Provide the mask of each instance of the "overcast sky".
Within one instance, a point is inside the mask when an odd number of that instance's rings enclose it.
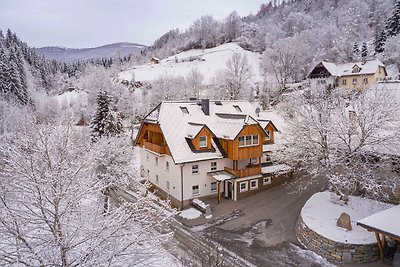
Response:
[[[157,38],[169,30],[175,28],[185,29],[196,19],[203,15],[211,14],[217,19],[223,19],[235,9],[241,17],[257,12],[261,4],[268,0],[107,0],[0,0],[0,28],[4,33],[8,27],[30,45],[36,47],[57,45],[76,48],[93,47],[111,43],[126,41],[149,45]]]

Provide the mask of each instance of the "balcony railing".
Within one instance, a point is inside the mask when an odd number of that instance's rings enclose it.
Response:
[[[250,176],[254,175],[261,174],[261,165],[253,165],[255,166],[250,166],[244,169],[235,170],[225,167],[224,170],[237,177],[238,178]]]
[[[144,147],[147,149],[152,151],[158,154],[165,154],[165,146],[161,145],[154,144],[146,141],[144,143]]]

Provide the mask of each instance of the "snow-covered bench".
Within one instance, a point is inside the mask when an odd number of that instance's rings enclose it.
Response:
[[[197,209],[204,213],[206,218],[210,218],[212,216],[211,212],[211,208],[209,204],[207,204],[202,201],[198,199],[193,199],[192,201],[192,205]]]

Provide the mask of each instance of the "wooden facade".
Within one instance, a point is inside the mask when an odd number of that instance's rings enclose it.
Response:
[[[211,141],[213,136],[212,132],[207,128],[209,127],[204,126],[201,130],[195,137],[192,141],[192,143],[195,149],[199,151],[204,150],[210,150],[212,147],[212,143]],[[205,147],[201,147],[200,144],[200,139],[206,137],[206,145]]]
[[[161,129],[159,125],[155,124],[147,123],[143,123],[141,128],[137,136],[136,145],[138,145],[145,148],[158,154],[164,154],[171,155],[171,153],[167,144],[166,143],[164,136]]]

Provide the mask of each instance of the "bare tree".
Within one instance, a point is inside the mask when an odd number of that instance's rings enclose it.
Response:
[[[304,63],[302,59],[302,54],[305,49],[304,47],[298,47],[302,45],[297,38],[293,37],[288,37],[290,38],[281,39],[274,43],[271,48],[266,50],[263,55],[262,66],[264,70],[264,73],[273,73],[279,85],[279,92],[281,93],[285,92],[287,83],[295,80],[297,71],[301,67],[300,65]]]
[[[166,236],[159,235],[154,228],[168,218],[161,209],[155,209],[148,197],[141,194],[135,194],[136,202],[130,203],[122,202],[120,206],[104,214],[102,205],[98,198],[102,185],[93,173],[93,159],[89,153],[90,147],[87,134],[75,131],[70,125],[41,125],[34,122],[18,133],[17,137],[7,140],[1,144],[0,155],[1,172],[0,189],[0,233],[2,237],[0,243],[0,264],[10,266],[101,266],[124,265],[149,266],[160,251],[159,246]]]
[[[385,168],[385,155],[394,153],[400,146],[400,138],[398,134],[400,124],[399,117],[400,111],[397,98],[393,96],[391,91],[380,88],[379,90],[371,88],[361,93],[349,94],[339,90],[331,92],[320,88],[314,88],[307,93],[298,97],[290,104],[292,117],[286,139],[285,159],[298,168],[304,168],[321,177],[331,178],[331,182],[340,181],[332,176],[348,180],[350,184],[359,185],[362,180],[364,185],[370,184],[372,186],[371,182],[364,182],[373,179],[380,181],[382,177],[390,184],[396,180],[386,179],[391,176],[390,168],[386,176],[372,170],[378,167]],[[331,184],[332,188],[341,188],[345,190],[345,186],[339,186]],[[358,192],[377,192],[380,190],[366,190]],[[376,185],[385,185],[382,182],[375,182]],[[397,181],[400,181],[397,174]]]
[[[226,69],[219,73],[217,78],[217,82],[219,85],[221,93],[227,98],[232,100],[236,100],[240,97],[250,89],[250,82],[252,75],[252,71],[246,55],[243,55],[239,53],[234,53],[231,58],[227,60],[226,65]]]
[[[201,91],[202,90],[204,85],[203,84],[204,77],[199,71],[197,68],[194,68],[187,74],[186,79],[186,83],[188,87],[192,92],[194,98],[199,99]]]

